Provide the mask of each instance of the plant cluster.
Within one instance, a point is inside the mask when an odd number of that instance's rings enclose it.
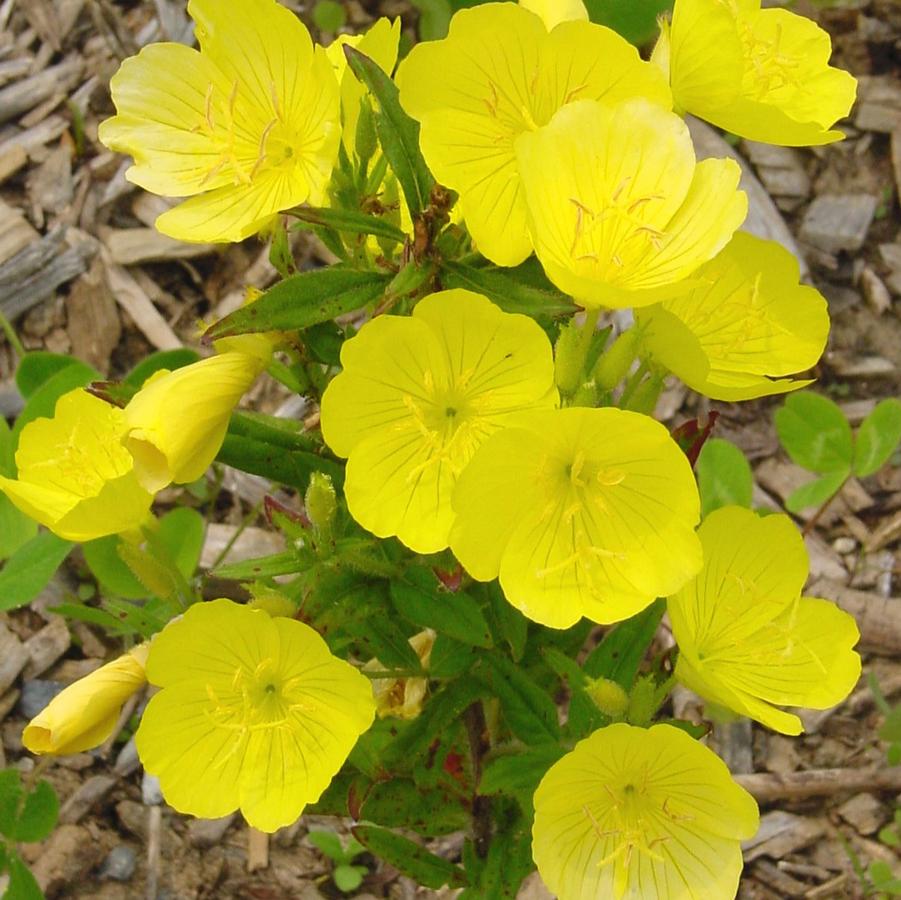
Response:
[[[134,159],[127,178],[150,192],[183,199],[156,220],[159,231],[181,240],[231,242],[266,233],[283,279],[204,331],[216,353],[202,359],[181,352],[149,358],[120,383],[98,383],[91,370],[26,356],[18,376],[29,401],[11,436],[0,489],[19,513],[49,529],[18,548],[0,579],[35,540],[48,541],[56,563],[77,543],[111,601],[68,604],[65,611],[138,639],[132,650],[68,688],[25,728],[24,744],[35,753],[74,753],[107,740],[126,698],[147,682],[155,688],[135,734],[139,757],[175,810],[211,818],[239,810],[253,827],[272,832],[308,810],[352,816],[359,845],[430,887],[464,887],[466,898],[512,897],[533,866],[562,900],[603,897],[734,897],[741,869],[740,843],[758,828],[757,804],[701,741],[705,729],[660,713],[677,680],[716,706],[791,735],[802,729],[790,707],[828,708],[847,696],[860,675],[855,621],[831,602],[802,594],[809,560],[793,520],[705,499],[704,517],[693,464],[709,432],[694,421],[672,434],[651,416],[668,374],[713,399],[741,400],[797,390],[823,351],[829,326],[825,302],[783,247],[739,231],[748,209],[733,159],[697,159],[683,115],[689,112],[745,138],[792,146],[831,143],[855,96],[854,78],[828,65],[831,41],[811,20],[749,0],[678,0],[649,62],[613,30],[591,22],[580,0],[489,3],[455,13],[446,37],[418,44],[398,63],[399,23],[385,20],[323,48],[277,0],[189,0],[199,47],[154,43],[123,63],[110,85],[117,113],[100,126],[100,141]],[[249,602],[207,598],[196,575],[198,514],[185,509],[154,517],[155,497],[176,484],[199,506],[211,497],[202,477],[216,459],[296,490],[302,504],[265,503],[269,520],[286,536],[285,552],[213,570],[244,585]],[[315,404],[303,423],[234,408],[264,371]],[[296,272],[288,231],[311,230],[337,258],[330,267]],[[401,831],[430,837],[464,829],[468,834],[460,862],[436,856]],[[833,483],[882,459],[862,430],[847,469],[814,467]],[[644,659],[666,611],[676,644]],[[340,858],[343,890],[359,875],[352,846]],[[632,325],[615,333],[609,311],[630,309]]]

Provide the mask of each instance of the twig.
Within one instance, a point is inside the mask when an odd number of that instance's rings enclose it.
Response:
[[[153,805],[148,808],[147,870],[146,883],[146,900],[156,900],[158,894],[161,840],[161,826],[162,810],[160,805]]]
[[[142,694],[139,692],[130,697],[123,705],[118,719],[109,737],[101,746],[98,751],[99,755],[104,759],[108,758],[117,739],[122,730],[133,714],[135,709]]]
[[[474,790],[472,802],[472,831],[475,848],[479,858],[486,858],[491,840],[490,798],[479,794],[479,788],[482,772],[484,756],[490,748],[487,735],[487,728],[482,701],[477,701],[465,710],[464,717],[471,753],[474,784]]]
[[[879,790],[892,791],[901,791],[901,767],[860,771],[855,769],[829,769],[802,771],[783,774],[758,773],[747,775],[736,775],[734,779],[760,802],[786,799],[795,800],[844,792],[855,792]]]
[[[802,529],[802,536],[806,536],[810,534],[822,516],[835,499],[839,496],[851,477],[850,473],[843,481],[832,495],[825,500],[817,509],[811,518],[805,524]]]
[[[259,869],[264,869],[268,867],[269,863],[269,835],[254,828],[249,828],[248,833],[247,856],[247,868],[248,872],[253,872]]]

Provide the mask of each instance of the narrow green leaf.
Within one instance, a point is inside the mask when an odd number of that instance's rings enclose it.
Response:
[[[36,536],[38,531],[37,523],[35,522],[13,505],[6,495],[0,494],[0,561],[7,559]]]
[[[628,691],[632,685],[665,611],[665,601],[657,600],[637,615],[614,626],[586,659],[583,668],[586,674],[593,678],[604,677],[615,681]]]
[[[705,442],[697,461],[696,470],[701,503],[702,518],[718,508],[733,504],[750,508],[753,491],[753,479],[750,465],[741,450],[729,441],[714,438]]]
[[[838,491],[850,475],[850,469],[844,469],[815,479],[802,485],[793,491],[785,501],[785,506],[790,512],[799,513],[805,509],[821,505]]]
[[[0,416],[0,475],[12,478],[16,477],[16,466],[15,462],[16,440],[4,417]]]
[[[188,348],[176,348],[178,349],[159,351],[151,354],[139,362],[123,379],[123,384],[139,389],[150,376],[163,369],[172,371],[198,361],[201,356],[195,351]]]
[[[387,862],[422,886],[436,890],[446,885],[452,888],[466,886],[467,882],[466,875],[458,866],[432,853],[415,843],[386,829],[371,825],[360,825],[352,829],[354,836],[373,854]]]
[[[492,695],[499,699],[505,720],[513,734],[529,746],[559,739],[560,730],[557,718],[557,707],[553,699],[523,669],[499,654],[485,654],[479,675]]]
[[[541,779],[550,767],[564,755],[564,749],[556,744],[543,744],[514,754],[496,757],[486,765],[479,786],[479,793],[486,795],[502,793],[513,795],[522,792],[533,793]]]
[[[510,274],[511,270],[489,267],[477,268],[457,262],[448,261],[441,264],[440,276],[445,288],[465,288],[483,294],[506,312],[523,314],[531,316],[559,316],[574,313],[578,308],[568,296],[558,291],[548,281],[546,287],[526,283],[517,279]]]
[[[423,41],[439,40],[445,37],[448,32],[452,11],[449,0],[412,0],[412,4],[420,12],[419,23],[419,38]]]
[[[834,402],[823,396],[807,391],[801,391],[788,395],[784,404],[775,414],[775,422],[780,441],[788,454],[795,463],[817,473],[825,474],[848,469],[852,466],[854,453],[851,429],[842,411]]]
[[[376,614],[367,620],[359,620],[345,623],[345,630],[356,637],[357,641],[387,670],[394,669],[417,672],[421,670],[420,660],[405,636],[394,623],[380,615]]]
[[[40,780],[32,792],[27,795],[15,828],[14,839],[23,842],[38,842],[49,836],[57,822],[59,811],[59,800],[51,785],[45,780]]]
[[[477,586],[476,590],[480,590],[483,597],[488,597],[486,610],[495,641],[506,643],[509,648],[513,660],[518,662],[524,656],[528,634],[528,621],[524,615],[507,601],[497,581],[494,581]]]
[[[402,230],[381,217],[352,210],[311,207],[295,207],[288,213],[303,222],[315,225],[329,227],[337,231],[355,234],[371,235],[402,244],[407,237]]]
[[[42,532],[20,548],[8,559],[0,573],[0,611],[11,610],[25,605],[35,598],[48,583],[58,568],[74,546],[72,542],[65,541],[50,532]]]
[[[492,839],[486,863],[482,871],[479,896],[485,900],[516,900],[522,882],[534,867],[531,852],[531,832],[527,821],[521,815],[516,821],[504,823],[496,832]]]
[[[865,477],[878,471],[889,459],[901,441],[901,401],[892,398],[882,400],[862,422],[856,436],[854,458],[854,472],[859,477]]]
[[[673,7],[673,0],[614,0],[586,0],[585,4],[592,21],[612,28],[630,42],[640,47],[652,40],[658,31],[657,19],[660,14]]]
[[[374,783],[368,792],[361,808],[360,818],[376,822],[385,827],[409,829],[421,835],[430,837],[448,834],[465,829],[469,823],[469,812],[461,798],[440,787],[420,787],[410,778],[393,778],[389,780]]]
[[[203,337],[210,340],[241,334],[274,331],[293,331],[331,320],[341,315],[359,309],[380,296],[391,277],[370,271],[359,271],[337,265],[301,272],[278,283],[253,303],[239,308],[209,328]]]
[[[428,568],[407,570],[403,581],[391,581],[391,598],[398,613],[409,622],[421,628],[432,628],[440,634],[445,634],[454,639],[470,645],[487,648],[492,646],[490,630],[477,602],[467,595],[440,590],[438,580]]]
[[[422,156],[419,145],[419,124],[407,115],[400,105],[397,87],[388,75],[371,59],[347,44],[344,51],[351,69],[360,81],[365,84],[378,105],[375,117],[376,127],[383,152],[403,191],[411,215],[414,219],[429,206],[431,191],[435,182]]]
[[[297,553],[293,550],[278,553],[234,563],[227,563],[219,566],[209,572],[216,577],[228,580],[244,581],[290,574],[294,574],[298,571],[299,563]]]
[[[451,678],[459,676],[470,668],[477,658],[475,648],[471,645],[457,641],[444,634],[438,634],[431,653],[428,670],[429,674],[437,678]]]

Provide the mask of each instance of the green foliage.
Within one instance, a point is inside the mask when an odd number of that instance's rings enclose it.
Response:
[[[52,363],[45,358],[38,366],[30,367],[30,353],[20,363],[19,369],[28,362],[29,369],[26,376],[26,385],[30,392],[23,409],[17,418],[13,431],[16,442],[24,426],[35,419],[43,417],[52,417],[58,399],[69,391],[85,386],[90,382],[101,377],[99,372],[92,367],[72,358],[67,358],[68,365]],[[38,382],[41,373],[45,376],[43,381]]]
[[[901,441],[901,402],[895,399],[882,400],[865,419],[855,435],[838,405],[828,398],[808,391],[803,391],[789,395],[774,417],[781,444],[794,462],[821,476],[796,489],[786,500],[786,508],[793,512],[824,504],[837,494],[850,476],[865,477],[876,472],[889,460]]]
[[[49,532],[41,532],[17,549],[8,559],[0,572],[0,611],[11,610],[28,604],[44,589],[74,545]]]
[[[317,28],[324,32],[335,33],[346,25],[347,17],[345,7],[335,0],[317,0],[312,11],[313,21]]]
[[[138,390],[148,378],[157,372],[165,369],[171,371],[193,363],[200,359],[199,353],[186,347],[171,350],[159,351],[151,354],[139,362],[123,379],[123,384]]]
[[[7,559],[37,535],[37,524],[14,506],[5,494],[0,494],[0,561]],[[0,417],[0,475],[7,477],[15,477],[16,469],[14,460],[15,444],[12,434],[5,420]]]
[[[697,459],[696,471],[701,502],[701,513],[703,518],[720,507],[734,504],[750,508],[753,491],[753,477],[749,463],[740,449],[728,441],[714,438],[706,441]]]
[[[334,863],[332,877],[335,884],[343,893],[351,893],[359,887],[367,871],[365,866],[352,864],[355,858],[367,849],[353,837],[349,837],[346,846],[342,844],[341,840],[336,833],[329,831],[310,831],[307,836],[311,843]]]
[[[419,12],[419,36],[421,40],[437,40],[447,36],[451,17],[453,11],[449,0],[412,0],[412,4]]]
[[[657,35],[657,19],[660,14],[671,9],[673,5],[672,0],[584,0],[592,21],[608,26],[619,33],[630,42],[642,47]]]
[[[452,887],[464,887],[467,882],[466,875],[459,867],[436,855],[410,840],[386,829],[372,825],[358,825],[353,830],[354,836],[369,850],[424,887],[435,889],[445,886]]]
[[[34,843],[44,840],[52,831],[59,816],[59,799],[48,781],[40,780],[35,783],[24,779],[18,769],[2,769],[0,773],[0,875],[7,874],[9,878],[8,888],[4,896],[10,900],[42,900],[43,894],[31,873],[16,849],[17,843]]]

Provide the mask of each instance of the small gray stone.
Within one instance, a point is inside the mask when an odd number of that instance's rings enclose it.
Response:
[[[135,852],[129,845],[121,844],[113,848],[107,856],[101,866],[98,874],[101,879],[109,879],[125,883],[131,879],[135,871],[137,861]]]
[[[18,710],[25,717],[29,719],[34,718],[49,704],[51,700],[63,690],[65,686],[60,682],[38,679],[33,679],[23,682],[21,695],[18,702]]]
[[[836,253],[840,251],[857,251],[863,246],[878,204],[877,198],[869,194],[829,195],[824,194],[816,198],[810,205],[801,224],[800,234],[801,240],[828,253]]]

